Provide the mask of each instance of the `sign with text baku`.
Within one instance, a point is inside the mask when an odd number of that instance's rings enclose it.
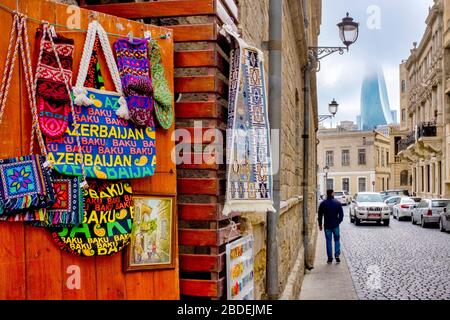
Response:
[[[95,103],[90,106],[75,106],[75,114],[70,116],[68,129],[62,138],[47,139],[48,159],[54,162],[54,168],[62,174],[78,176],[82,174],[81,158],[83,158],[87,178],[108,179],[125,179],[146,177],[154,174],[156,162],[155,127],[137,127],[132,122],[119,118],[114,111],[119,108],[118,95],[94,89],[88,89],[88,97]],[[82,154],[78,151],[76,136],[78,131]],[[75,116],[76,126],[72,123]]]
[[[226,245],[226,255],[227,277],[227,300],[254,300],[254,270],[253,244],[254,240],[252,235],[248,235]]]
[[[84,196],[85,206],[84,219],[82,224],[71,227],[49,228],[52,234],[52,237],[56,244],[63,250],[79,256],[97,256],[110,255],[120,251],[128,244],[131,238],[134,210],[131,184],[127,182],[96,180],[98,181],[89,181],[89,189],[84,190]]]

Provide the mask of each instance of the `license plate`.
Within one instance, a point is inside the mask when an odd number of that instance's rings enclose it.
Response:
[[[371,218],[379,218],[382,216],[380,214],[376,214],[375,213],[367,215]]]

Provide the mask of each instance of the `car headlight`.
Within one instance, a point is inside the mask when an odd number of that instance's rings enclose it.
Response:
[[[365,207],[358,206],[356,209],[359,211],[367,211],[367,208]]]
[[[384,208],[383,206],[383,211],[388,211],[389,209],[388,205],[387,207],[386,205]]]

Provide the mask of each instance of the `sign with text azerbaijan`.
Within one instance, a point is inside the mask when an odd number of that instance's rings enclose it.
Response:
[[[154,174],[156,162],[155,127],[136,127],[133,122],[119,118],[114,111],[119,108],[118,96],[113,93],[94,89],[87,89],[89,98],[95,103],[90,106],[75,106],[75,114],[70,116],[68,129],[62,138],[47,139],[48,159],[54,162],[54,168],[62,174],[77,176],[82,174],[81,163],[81,156],[78,150],[76,136],[78,131],[86,174],[87,178],[108,179],[119,179],[140,178],[150,176]],[[71,118],[75,117],[77,124],[75,127]]]

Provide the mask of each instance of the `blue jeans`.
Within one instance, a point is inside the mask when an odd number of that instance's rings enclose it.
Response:
[[[326,244],[327,255],[330,260],[333,258],[332,251],[332,238],[334,238],[335,246],[335,257],[339,257],[340,255],[340,231],[339,227],[337,227],[333,229],[323,229],[325,230]]]

